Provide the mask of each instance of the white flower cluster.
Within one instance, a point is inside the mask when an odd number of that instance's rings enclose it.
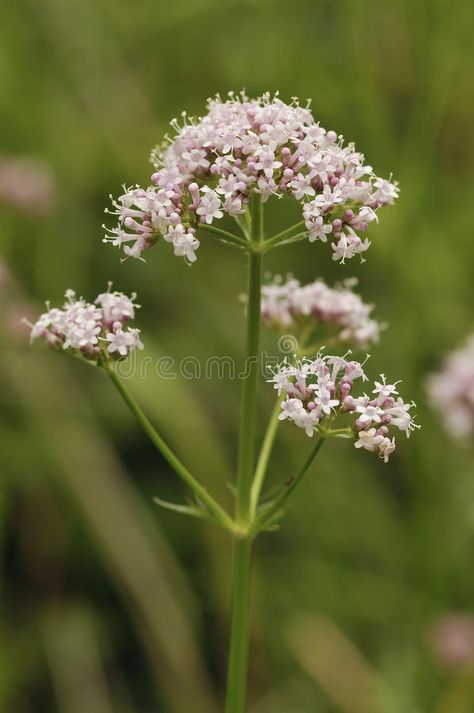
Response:
[[[303,217],[310,241],[332,239],[333,259],[343,261],[367,250],[370,242],[363,235],[371,221],[378,220],[377,209],[394,201],[399,196],[396,184],[376,176],[371,166],[365,164],[363,154],[356,152],[353,144],[344,145],[342,136],[320,127],[308,107],[301,107],[295,98],[288,104],[267,93],[256,99],[231,93],[225,102],[219,96],[208,101],[207,114],[197,120],[183,116],[182,126],[175,119],[171,124],[176,134],[151,154],[156,170],[151,177],[152,186],[145,189],[134,186],[113,202],[113,214],[118,215],[118,226],[109,230],[104,240],[122,248],[127,256],[138,257],[161,236],[173,245],[175,254],[193,262],[200,243],[195,234],[200,224],[211,224],[226,214],[235,217],[246,212],[251,191],[258,193],[264,203],[271,196],[289,195],[302,204]]]
[[[292,364],[286,360],[275,371],[271,381],[279,394],[286,393],[286,399],[282,401],[281,407],[280,420],[289,420],[311,437],[316,430],[330,435],[336,417],[348,413],[357,418],[347,433],[355,437],[355,447],[377,452],[386,463],[391,453],[395,450],[395,438],[388,435],[391,426],[405,432],[408,437],[417,426],[409,412],[414,404],[404,402],[398,395],[395,384],[387,384],[383,374],[380,382],[375,382],[371,397],[365,394],[355,398],[352,394],[353,383],[357,379],[367,380],[362,363],[355,361],[347,361],[345,357],[327,356],[319,353],[315,359],[301,359]]]
[[[430,375],[428,382],[428,389],[430,400],[434,407],[438,409],[442,415],[448,430],[454,437],[465,438],[474,436],[474,335],[471,335],[464,346],[450,354],[446,359],[442,369],[437,373]]]
[[[62,309],[48,307],[48,311],[42,314],[34,324],[30,324],[31,330],[31,341],[40,337],[52,348],[76,351],[86,358],[95,361],[109,357],[115,359],[127,357],[134,350],[143,348],[139,329],[126,327],[126,323],[135,317],[135,309],[139,306],[134,303],[135,294],[129,297],[119,292],[112,292],[109,285],[108,291],[98,295],[93,305],[81,298],[77,299],[74,290],[66,290],[66,301]]]
[[[289,278],[284,283],[277,277],[274,281],[262,287],[261,313],[264,324],[282,331],[290,329],[296,331],[325,327],[323,342],[327,344],[328,331],[334,332],[338,341],[358,348],[377,342],[382,325],[370,317],[374,305],[365,304],[360,297],[351,288],[358,282],[353,279],[345,281],[342,285],[331,288],[321,278],[303,286],[297,279]]]

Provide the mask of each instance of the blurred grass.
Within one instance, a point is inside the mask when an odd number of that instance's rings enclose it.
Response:
[[[100,376],[52,355],[26,351],[25,336],[16,323],[30,300],[40,310],[44,299],[59,300],[68,285],[91,298],[112,278],[118,289],[138,291],[147,354],[168,354],[174,357],[242,354],[243,310],[236,297],[244,286],[242,257],[211,242],[201,245],[199,262],[190,270],[165,247],[154,248],[144,264],[119,261],[118,252],[101,244],[101,225],[108,194],[127,184],[148,180],[147,153],[179,111],[202,112],[206,96],[245,86],[249,95],[279,89],[283,97],[310,97],[320,122],[354,140],[381,175],[393,172],[403,188],[399,203],[383,215],[365,264],[334,265],[324,247],[303,244],[274,251],[267,268],[309,280],[319,275],[331,281],[357,274],[361,293],[391,325],[372,357],[369,371],[404,379],[403,392],[416,398],[422,428],[387,467],[343,444],[331,444],[296,498],[282,532],[261,539],[256,577],[251,689],[255,709],[277,711],[273,686],[290,713],[341,711],[322,686],[304,673],[288,644],[288,626],[300,612],[325,615],[356,646],[389,688],[401,711],[429,712],[446,699],[446,713],[461,713],[449,703],[449,690],[457,681],[436,669],[426,645],[426,627],[444,611],[473,609],[472,545],[474,530],[473,452],[450,441],[425,403],[424,375],[473,327],[474,253],[469,203],[473,188],[472,3],[424,0],[390,3],[298,0],[137,2],[127,5],[109,0],[19,0],[3,7],[0,28],[0,152],[4,155],[34,155],[53,170],[58,198],[48,216],[27,215],[1,204],[0,250],[14,282],[1,281],[2,347],[0,380],[2,473],[0,506],[3,564],[0,675],[0,708],[8,713],[67,712],[58,690],[57,641],[45,645],[45,616],[66,617],[75,601],[100,625],[104,675],[113,711],[187,711],[199,697],[206,712],[213,707],[211,690],[223,690],[227,618],[229,546],[222,534],[155,509],[153,494],[179,501],[183,492]],[[225,499],[235,454],[238,383],[164,380],[133,381],[135,393],[186,460]],[[301,437],[283,430],[272,463],[273,482],[283,479],[300,457]],[[267,222],[272,229],[287,221],[291,209],[281,203]],[[262,388],[262,432],[272,396]],[[308,637],[307,650],[319,646]]]

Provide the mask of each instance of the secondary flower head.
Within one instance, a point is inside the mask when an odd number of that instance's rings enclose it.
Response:
[[[123,194],[113,202],[112,213],[118,216],[118,226],[109,229],[104,241],[123,248],[125,255],[137,258],[161,237],[173,244],[175,254],[193,262],[200,243],[196,236],[198,229],[221,219],[226,214],[235,218],[247,212],[251,194],[255,192],[264,203],[272,196],[289,196],[300,203],[304,225],[310,241],[331,242],[334,259],[343,261],[368,250],[369,242],[364,235],[370,222],[378,220],[378,209],[393,202],[398,196],[397,184],[378,177],[352,143],[345,145],[342,137],[321,127],[315,120],[308,106],[302,107],[296,98],[289,103],[267,93],[256,99],[230,93],[226,100],[216,97],[208,101],[206,115],[196,119],[182,115],[182,121],[173,120],[171,124],[174,134],[151,153],[155,171],[151,177],[151,186],[145,189],[138,187],[125,188]]]
[[[445,360],[444,364],[439,372],[431,375],[428,381],[428,392],[432,404],[439,412],[443,418],[447,428],[453,436],[461,438],[474,437],[474,335],[471,335],[464,346],[450,354]]]
[[[371,395],[354,396],[352,390],[356,380],[367,381],[362,363],[339,356],[328,356],[320,352],[315,359],[304,358],[291,363],[286,359],[275,371],[271,380],[279,395],[287,395],[281,404],[280,420],[288,420],[298,427],[303,429],[310,438],[315,431],[327,435],[343,435],[354,438],[354,447],[377,453],[386,463],[395,448],[395,437],[390,434],[393,427],[405,432],[407,438],[417,426],[409,412],[414,404],[404,402],[398,395],[397,384],[388,384],[383,374],[380,382],[375,382]],[[350,427],[333,429],[336,419],[348,414],[355,420]]]
[[[374,305],[365,304],[360,297],[351,289],[358,281],[348,280],[334,288],[329,287],[321,278],[304,286],[297,280],[290,277],[284,283],[277,277],[274,281],[262,287],[261,313],[264,324],[273,328],[298,334],[305,333],[311,341],[311,335],[316,334],[327,345],[329,340],[360,348],[378,341],[382,325],[370,317]]]
[[[132,351],[144,348],[140,338],[140,330],[124,326],[135,316],[135,309],[139,306],[134,303],[135,293],[130,298],[119,292],[112,292],[110,283],[108,291],[99,295],[93,304],[87,302],[82,298],[77,298],[74,290],[66,290],[66,301],[62,308],[48,308],[31,327],[30,340],[42,339],[50,346],[56,349],[66,350],[100,364],[109,359],[126,358]]]

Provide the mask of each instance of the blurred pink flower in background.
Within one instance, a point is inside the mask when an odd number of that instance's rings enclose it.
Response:
[[[43,215],[49,212],[54,205],[56,196],[56,183],[52,171],[44,161],[30,156],[20,156],[14,157],[0,156],[0,203],[6,203],[25,213],[35,215]]]
[[[464,345],[451,353],[446,357],[440,369],[429,376],[427,383],[428,396],[432,405],[441,415],[447,429],[453,436],[461,439],[474,436],[474,334],[471,334]]]
[[[455,612],[451,612],[442,616],[432,624],[428,632],[428,642],[433,656],[442,667],[449,669],[463,669],[474,663],[474,615]]]

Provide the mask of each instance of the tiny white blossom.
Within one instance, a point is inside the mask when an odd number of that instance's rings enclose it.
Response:
[[[143,349],[143,345],[139,337],[140,333],[138,329],[128,329],[124,330],[121,323],[114,323],[114,332],[108,332],[105,336],[106,341],[108,341],[107,352],[112,355],[116,352],[122,357],[126,356],[135,349]]]
[[[332,231],[332,226],[324,222],[323,216],[318,216],[312,221],[307,223],[309,234],[309,241],[313,242],[319,239],[322,242],[327,242],[327,237]]]
[[[197,215],[201,216],[202,221],[212,225],[213,220],[221,218],[223,215],[221,208],[221,201],[217,193],[207,186],[205,186],[201,189],[203,194],[201,198],[199,206],[196,211]]]
[[[315,196],[315,190],[311,184],[311,177],[308,175],[299,174],[289,183],[289,185],[296,200],[300,200],[306,196]]]

